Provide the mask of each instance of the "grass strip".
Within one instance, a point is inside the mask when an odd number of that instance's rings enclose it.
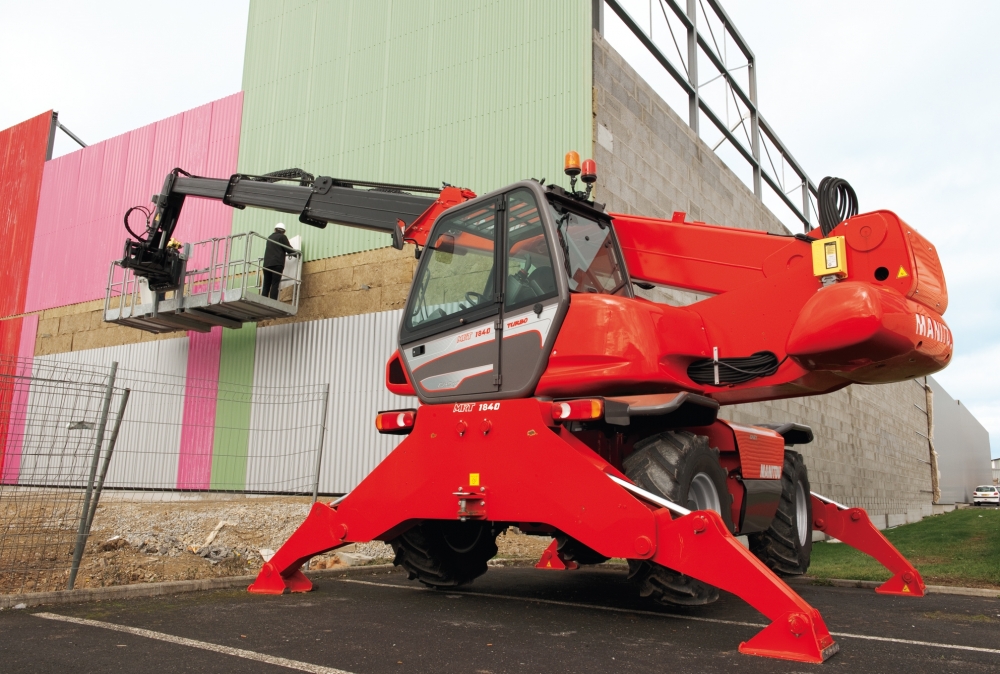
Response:
[[[889,541],[914,564],[928,584],[952,585],[1000,589],[1000,508],[968,508],[926,518],[918,522],[900,526],[884,532]],[[823,542],[813,544],[812,561],[808,573],[820,579],[829,578],[880,581],[887,580],[892,574],[870,557],[844,544]]]

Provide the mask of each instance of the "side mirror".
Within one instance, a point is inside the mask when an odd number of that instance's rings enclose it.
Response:
[[[447,254],[453,255],[455,251],[455,239],[453,235],[449,234],[442,234],[438,239],[434,247],[434,249]]]

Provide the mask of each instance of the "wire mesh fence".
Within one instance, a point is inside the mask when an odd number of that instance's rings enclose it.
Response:
[[[54,358],[0,358],[0,593],[53,590],[160,578],[199,577],[252,569],[263,548],[276,548],[303,519],[311,501],[316,498],[329,393],[329,386],[249,387],[118,368],[116,363],[101,368]]]

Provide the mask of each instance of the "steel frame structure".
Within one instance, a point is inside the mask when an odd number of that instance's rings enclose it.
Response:
[[[763,183],[767,185],[802,223],[806,232],[813,228],[811,213],[815,213],[816,186],[758,110],[755,55],[717,0],[687,0],[684,8],[675,0],[648,0],[652,25],[652,8],[656,3],[668,24],[667,10],[682,24],[686,33],[686,54],[682,55],[680,46],[674,40],[684,71],[679,70],[638,22],[618,0],[592,0],[593,24],[599,33],[604,33],[604,4],[609,7],[685,93],[689,100],[688,125],[701,137],[700,117],[702,113],[752,168],[752,191],[759,200],[763,200]],[[747,61],[748,85],[747,92],[733,75],[733,70],[720,53],[714,32],[707,39],[700,30],[698,21],[699,7],[704,16],[710,10],[721,23],[727,37],[733,41]],[[748,111],[731,129],[699,94],[701,87],[719,78],[723,78],[729,91]],[[761,136],[780,154],[779,164],[790,167],[798,183],[787,188]],[[717,76],[703,82],[699,78],[698,65],[699,55],[704,55],[718,72]],[[748,143],[741,142],[732,131],[741,126],[745,127],[749,121]],[[801,189],[801,204],[797,204],[787,195]],[[774,175],[765,170],[762,148]]]

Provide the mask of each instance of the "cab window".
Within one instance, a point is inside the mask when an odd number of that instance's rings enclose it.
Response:
[[[551,203],[557,233],[565,262],[564,273],[568,276],[570,292],[628,295],[628,287],[611,227],[607,224],[584,216]]]
[[[557,289],[550,248],[536,200],[529,190],[519,189],[506,195],[506,284],[504,292],[504,304],[507,311],[531,305],[556,296]]]
[[[414,282],[415,290],[406,314],[405,328],[411,331],[422,329],[438,323],[448,323],[449,318],[475,319],[480,314],[495,309],[495,274],[496,204],[481,205],[453,216],[436,227],[431,241],[424,253],[427,258]]]

